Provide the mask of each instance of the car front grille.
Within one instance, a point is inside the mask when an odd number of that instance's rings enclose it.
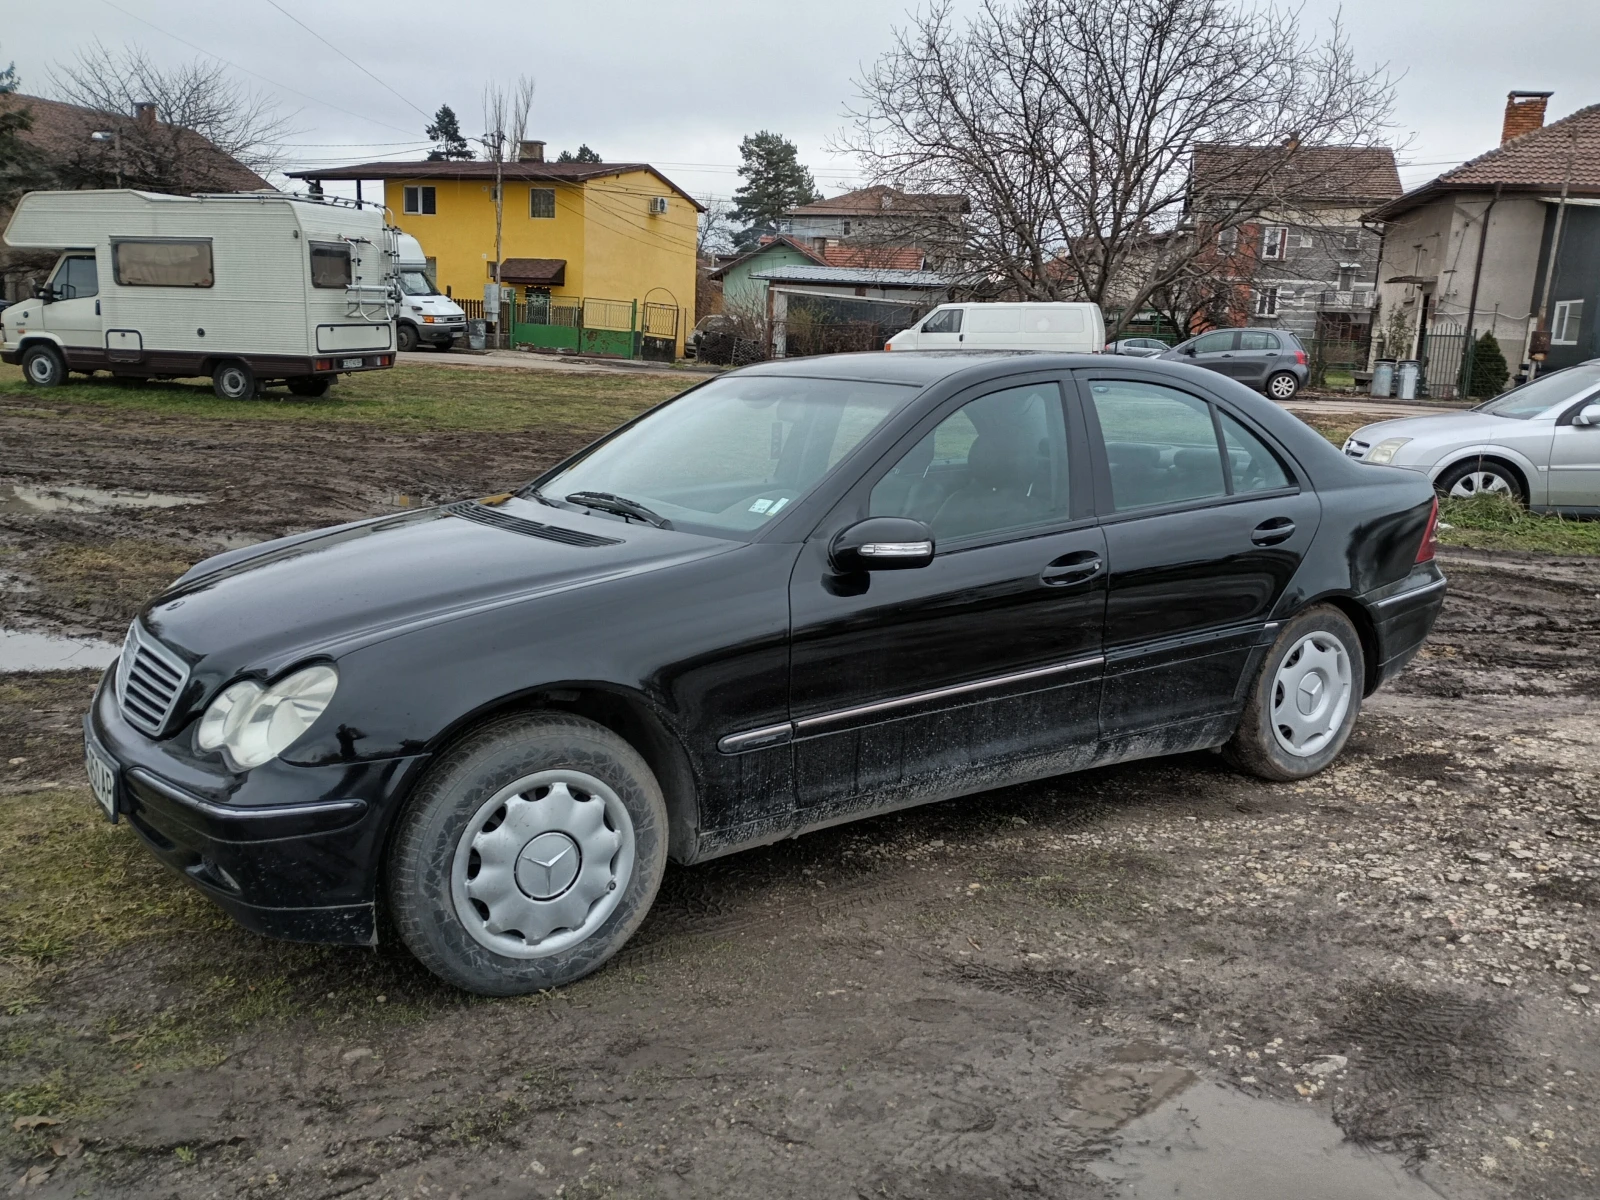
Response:
[[[160,736],[166,729],[188,680],[189,668],[177,655],[141,629],[136,620],[130,628],[116,671],[116,693],[119,706],[124,718],[137,729],[152,736]]]
[[[1346,455],[1355,459],[1364,459],[1370,448],[1370,443],[1364,442],[1351,437],[1345,443],[1343,449]]]

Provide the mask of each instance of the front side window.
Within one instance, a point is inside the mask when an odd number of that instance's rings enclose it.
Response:
[[[406,185],[403,190],[403,210],[405,214],[422,215],[436,215],[436,190],[434,186],[416,185]]]
[[[1091,394],[1109,467],[1115,511],[1165,505],[1227,495],[1222,462],[1210,405],[1195,397],[1161,385],[1129,381],[1104,381],[1091,385]]]
[[[1551,343],[1558,345],[1573,345],[1578,343],[1581,324],[1583,303],[1581,299],[1556,303],[1554,311],[1554,319],[1551,326]]]
[[[75,255],[64,260],[57,269],[51,281],[50,287],[58,300],[88,298],[98,295],[98,284],[96,260],[93,255]]]
[[[121,286],[144,286],[209,288],[214,285],[212,246],[210,240],[153,239],[114,242],[112,246],[114,280]]]
[[[1204,354],[1227,352],[1233,350],[1236,334],[1231,331],[1219,331],[1201,336],[1193,343],[1193,353],[1197,355]]]
[[[1576,366],[1544,375],[1496,398],[1477,406],[1475,410],[1503,417],[1526,420],[1539,416],[1557,405],[1562,405],[1592,392],[1600,383],[1600,360],[1592,360]]]
[[[313,242],[310,245],[312,284],[314,288],[346,288],[353,282],[352,259],[349,245],[344,243]]]
[[[963,311],[957,308],[938,310],[925,320],[921,328],[921,332],[932,333],[960,333],[962,326]]]
[[[1065,519],[1069,514],[1068,461],[1061,395],[1055,383],[1010,388],[969,402],[945,419],[916,444],[872,489],[869,512],[873,516],[901,516],[921,520],[932,528],[937,541],[995,535]]]
[[[556,215],[556,194],[554,188],[533,188],[530,192],[530,218],[545,219],[553,219]]]
[[[772,376],[718,379],[654,411],[539,486],[538,497],[557,504],[580,492],[604,492],[641,504],[679,528],[716,534],[753,532],[800,500],[849,452],[919,391],[904,385]]]

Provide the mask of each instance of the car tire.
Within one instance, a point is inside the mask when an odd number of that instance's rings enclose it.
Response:
[[[237,360],[228,360],[218,364],[212,374],[214,392],[220,398],[226,400],[241,400],[253,398],[259,393],[259,384],[254,372],[247,363]]]
[[[1506,495],[1520,505],[1526,505],[1526,498],[1521,481],[1513,471],[1499,461],[1481,458],[1473,458],[1454,465],[1441,473],[1435,481],[1435,489],[1440,498],[1472,498],[1479,495],[1491,494]]]
[[[570,714],[543,712],[501,718],[481,727],[443,754],[420,783],[402,815],[387,862],[387,892],[395,926],[403,942],[430,971],[453,985],[481,995],[518,995],[568,984],[596,970],[627,942],[653,903],[667,862],[668,822],[663,791],[644,760],[627,742],[599,724]]]
[[[287,388],[292,394],[303,397],[316,398],[327,395],[333,383],[332,376],[303,376],[292,378],[286,381]]]
[[[408,323],[401,323],[397,330],[397,349],[402,352],[412,352],[417,349],[419,338],[416,328]]]
[[[1363,651],[1360,638],[1348,617],[1332,606],[1317,606],[1286,623],[1264,659],[1233,738],[1223,747],[1226,758],[1238,769],[1268,780],[1285,781],[1307,778],[1328,767],[1343,749],[1359,712],[1365,684]]]
[[[25,379],[32,387],[45,388],[58,386],[66,381],[68,372],[64,359],[58,350],[49,345],[34,345],[23,353],[21,364]]]
[[[1292,399],[1297,393],[1300,387],[1299,379],[1291,372],[1283,371],[1272,374],[1267,380],[1265,386],[1266,394],[1273,399],[1280,402]]]

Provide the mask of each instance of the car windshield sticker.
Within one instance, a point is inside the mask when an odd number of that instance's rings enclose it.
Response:
[[[770,514],[775,514],[789,502],[789,498],[785,497],[779,499],[773,503],[770,509]]]
[[[749,511],[756,513],[765,513],[773,507],[773,501],[763,498],[755,501],[750,507]]]

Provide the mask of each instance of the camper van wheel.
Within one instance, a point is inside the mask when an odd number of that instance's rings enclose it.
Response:
[[[399,350],[403,352],[411,352],[417,349],[419,339],[416,328],[408,323],[400,323],[397,332],[397,345]]]
[[[214,391],[219,398],[230,400],[238,400],[252,398],[258,394],[258,384],[254,372],[247,364],[237,361],[226,361],[216,366],[212,375]]]
[[[295,395],[307,397],[321,397],[326,395],[330,389],[333,381],[332,376],[305,376],[288,379],[287,384],[288,390]]]
[[[67,379],[66,364],[57,350],[47,345],[35,345],[24,353],[21,364],[26,378],[30,384],[41,388],[58,386]]]

